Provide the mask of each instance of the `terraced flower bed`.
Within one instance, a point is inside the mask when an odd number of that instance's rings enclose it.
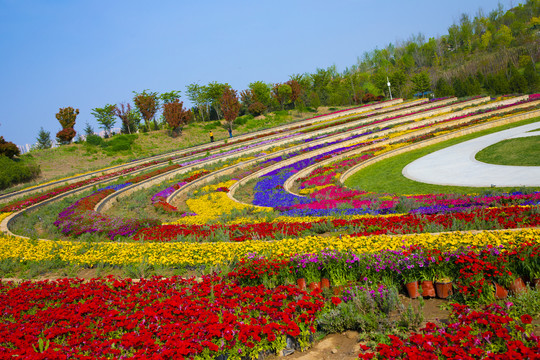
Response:
[[[274,353],[284,354],[309,347],[314,335],[356,330],[363,334],[359,358],[372,359],[427,357],[432,358],[535,358],[540,350],[533,319],[540,314],[540,292],[534,288],[540,276],[540,192],[530,189],[473,194],[379,194],[344,188],[339,180],[345,170],[393,149],[481,122],[489,124],[495,117],[472,107],[467,119],[447,113],[441,121],[422,119],[422,126],[406,122],[377,130],[384,122],[365,115],[318,123],[316,119],[295,130],[299,134],[309,131],[311,136],[297,140],[281,131],[253,137],[263,144],[286,140],[265,153],[266,159],[259,162],[250,145],[238,149],[236,142],[222,145],[223,153],[239,156],[209,167],[203,164],[215,154],[178,164],[170,164],[108,184],[86,196],[75,195],[62,208],[50,203],[17,219],[37,228],[41,217],[54,212],[61,237],[47,239],[0,234],[0,276],[23,268],[53,263],[56,268],[127,269],[144,277],[139,281],[105,276],[85,281],[74,278],[33,282],[0,282],[0,357],[51,358],[131,358],[256,359]],[[171,223],[163,224],[157,211],[144,218],[119,218],[96,211],[96,204],[114,193],[182,167],[183,175],[147,191],[144,203],[179,217]],[[408,294],[403,284],[446,280],[454,284],[448,303],[452,311],[446,323],[422,323],[418,310],[401,306],[404,297],[431,298],[427,291],[415,296]],[[0,212],[0,222],[11,214],[81,184],[5,206]],[[253,203],[237,202],[233,191],[253,177]],[[145,275],[159,269],[180,269],[194,276],[152,277]],[[182,207],[190,210],[181,213],[167,199],[189,185]],[[511,289],[514,305],[496,298],[495,284]],[[290,189],[287,181],[307,167],[324,164],[299,178]],[[519,114],[537,111],[519,102]],[[382,120],[401,118],[399,114],[377,114]],[[526,288],[512,288],[520,278],[528,284]],[[299,278],[313,284],[313,289],[302,288]],[[414,114],[414,107],[402,107],[403,114]],[[509,112],[496,117],[511,117],[515,108],[508,106]],[[231,167],[253,158],[245,167]],[[425,111],[439,108],[435,103]],[[364,125],[350,125],[361,120]]]

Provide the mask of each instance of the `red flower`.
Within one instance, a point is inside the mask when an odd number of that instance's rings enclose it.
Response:
[[[521,321],[525,324],[530,324],[532,321],[532,317],[530,315],[526,314],[525,314],[521,316]]]
[[[332,303],[336,306],[340,304],[343,301],[339,298],[337,297],[332,297],[331,299]]]

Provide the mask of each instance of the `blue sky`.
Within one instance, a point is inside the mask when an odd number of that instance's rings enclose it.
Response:
[[[482,8],[486,14],[497,7],[498,2],[485,0],[432,0],[384,1],[345,0],[325,1],[314,0],[264,1],[258,0],[200,1],[170,0],[143,1],[137,0],[0,0],[0,136],[19,145],[34,143],[41,126],[54,137],[61,127],[55,117],[59,108],[70,106],[81,109],[74,129],[82,134],[86,121],[98,131],[98,125],[91,114],[93,108],[132,100],[132,91],[150,90],[160,92],[181,90],[181,100],[190,105],[183,92],[189,83],[207,84],[212,81],[227,83],[237,90],[246,89],[250,82],[261,81],[272,83],[287,81],[292,74],[309,72],[335,65],[340,72],[356,63],[363,53],[409,37],[422,31],[426,38],[445,34],[452,23],[457,23],[462,12],[473,16]],[[518,1],[500,1],[505,10]]]

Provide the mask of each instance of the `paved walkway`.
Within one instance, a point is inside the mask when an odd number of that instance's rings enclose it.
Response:
[[[467,141],[432,153],[414,161],[406,166],[402,172],[405,177],[417,181],[431,184],[478,187],[489,187],[493,186],[500,187],[540,186],[540,166],[509,166],[488,164],[475,160],[476,153],[485,148],[506,139],[530,136],[540,136],[540,131],[529,132],[540,128],[540,122],[534,123],[506,130]]]

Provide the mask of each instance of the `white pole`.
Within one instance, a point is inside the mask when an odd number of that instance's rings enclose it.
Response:
[[[389,89],[390,99],[393,100],[392,97],[390,85],[391,85],[389,81],[388,76],[387,77],[387,84]]]

